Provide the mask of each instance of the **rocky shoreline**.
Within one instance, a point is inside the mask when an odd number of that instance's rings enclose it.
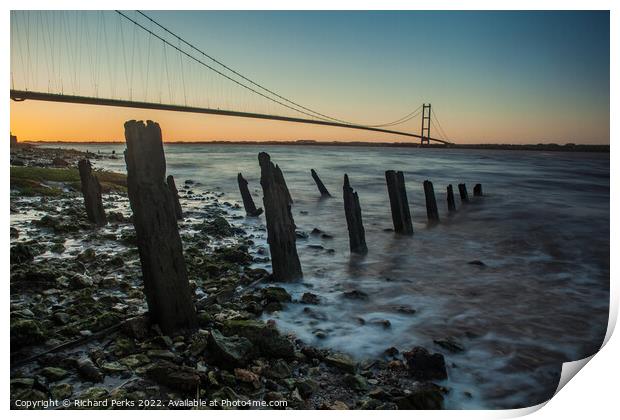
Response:
[[[295,301],[311,306],[320,304],[320,298],[309,293],[293,298],[285,289],[273,284],[271,274],[255,265],[269,261],[250,233],[235,225],[235,204],[220,201],[220,195],[191,180],[179,180],[179,194],[186,217],[179,225],[188,272],[200,326],[199,331],[171,337],[162,334],[157,325],[149,325],[141,278],[141,270],[123,174],[97,172],[103,178],[104,202],[109,224],[97,230],[87,221],[82,198],[74,176],[77,160],[86,157],[94,161],[116,157],[59,149],[20,147],[11,151],[11,408],[23,408],[20,401],[70,400],[69,408],[82,408],[81,401],[94,402],[85,408],[203,408],[184,401],[202,400],[217,403],[204,408],[226,408],[225,401],[284,402],[262,408],[335,409],[440,409],[448,389],[438,384],[447,378],[444,356],[418,347],[411,349],[389,349],[378,359],[359,361],[338,352],[308,346],[300,340],[280,332],[275,321],[261,319]],[[31,403],[30,408],[45,408]]]

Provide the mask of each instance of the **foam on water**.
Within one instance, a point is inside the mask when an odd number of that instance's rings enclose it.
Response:
[[[446,403],[449,408],[510,408],[534,405],[550,397],[557,386],[562,362],[586,357],[598,349],[605,334],[609,299],[609,154],[386,148],[290,146],[169,145],[165,148],[169,174],[174,174],[178,185],[188,178],[203,184],[205,189],[223,192],[222,200],[240,203],[235,174],[242,171],[258,207],[262,204],[257,153],[266,150],[283,171],[294,201],[293,212],[298,229],[310,235],[297,243],[305,278],[299,283],[284,285],[297,300],[307,290],[322,297],[320,305],[289,304],[284,311],[267,316],[276,320],[280,328],[293,333],[310,344],[340,349],[362,359],[378,357],[391,345],[403,351],[417,344],[445,354],[450,378],[442,384],[450,388]],[[384,170],[404,170],[415,233],[413,237],[399,237],[390,232],[391,222]],[[341,194],[343,174],[348,173],[353,187],[359,194],[369,251],[367,258],[350,257]],[[466,182],[471,196],[474,183],[482,182],[485,195],[449,218],[445,201],[445,186]],[[422,183],[426,178],[434,183],[442,223],[427,227]],[[123,145],[70,145],[77,148],[108,153],[115,150],[120,159],[95,161],[95,166],[124,172]],[[266,247],[262,218],[233,220],[253,234],[257,245]],[[452,336],[466,348],[463,353],[450,353],[432,341]],[[314,167],[334,198],[321,199],[309,172]],[[344,299],[342,293],[354,289],[368,294],[368,300]],[[332,239],[310,234],[315,227],[331,235]],[[476,260],[483,261],[484,267],[467,263]],[[390,326],[385,328],[381,322],[388,319]]]

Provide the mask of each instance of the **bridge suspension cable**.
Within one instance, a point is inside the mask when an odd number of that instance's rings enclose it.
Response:
[[[373,124],[365,124],[357,123],[329,116],[304,106],[273,91],[238,72],[194,45],[170,30],[140,10],[135,11],[164,31],[203,56],[216,63],[247,82],[260,89],[295,107],[297,107],[312,114],[316,114],[317,118],[325,120],[331,120],[347,124],[371,127],[386,127],[400,124],[405,122],[412,118],[408,118],[417,111],[420,107],[408,114],[392,122],[372,125]],[[145,30],[145,28],[118,10],[116,12],[120,14]],[[217,71],[210,67],[211,70]],[[259,93],[253,90],[254,93]],[[279,101],[278,103],[282,105]]]

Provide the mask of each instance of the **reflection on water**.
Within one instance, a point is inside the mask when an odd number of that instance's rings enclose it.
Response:
[[[446,402],[449,408],[506,408],[533,405],[550,397],[557,385],[562,362],[582,358],[597,350],[605,334],[609,297],[609,154],[600,154],[353,147],[201,145],[167,145],[168,172],[180,180],[191,179],[202,183],[206,189],[224,192],[224,200],[241,202],[236,183],[236,172],[242,172],[258,205],[262,204],[257,153],[266,150],[282,169],[295,202],[293,212],[298,228],[310,235],[297,243],[305,277],[301,283],[285,285],[297,300],[307,290],[320,296],[321,304],[315,306],[293,303],[280,313],[270,315],[281,327],[312,344],[340,349],[362,358],[379,356],[392,345],[403,351],[417,344],[446,354],[450,378],[443,384],[452,389]],[[397,237],[392,232],[384,170],[403,170],[416,231],[413,237]],[[353,188],[359,193],[369,251],[365,258],[350,257],[341,194],[343,174],[348,172]],[[445,198],[445,186],[466,182],[471,196],[474,183],[482,182],[485,195],[449,218]],[[427,227],[422,182],[427,178],[435,184],[441,224]],[[79,148],[109,152],[114,149],[121,159],[97,161],[95,165],[124,172],[123,146],[84,145]],[[321,199],[309,172],[314,168],[335,198]],[[449,338],[463,345],[465,351],[454,354],[438,346],[432,340]],[[259,222],[247,219],[234,220],[266,242]],[[342,292],[354,289],[368,294],[368,300],[343,299]],[[315,227],[329,234],[332,239],[310,234]],[[485,265],[468,264],[476,259]]]

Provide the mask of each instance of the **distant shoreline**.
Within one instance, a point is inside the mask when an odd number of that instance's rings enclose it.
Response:
[[[369,147],[400,147],[423,148],[454,149],[510,150],[551,151],[578,152],[591,152],[610,153],[610,145],[601,144],[597,145],[576,144],[570,143],[563,145],[551,143],[527,144],[452,144],[448,145],[440,144],[421,145],[417,143],[360,142],[324,141],[302,140],[296,141],[169,141],[164,144],[209,145],[245,145],[249,146],[264,145],[309,146],[329,146],[352,147],[358,146]],[[73,141],[27,141],[20,144],[29,144],[40,145],[49,143],[52,144],[121,144],[125,142],[121,141],[87,141],[83,142]]]

